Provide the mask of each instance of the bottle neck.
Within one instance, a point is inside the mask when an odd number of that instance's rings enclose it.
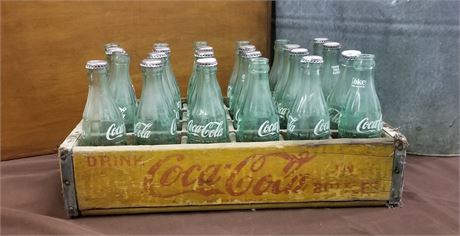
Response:
[[[216,93],[215,95],[215,91],[212,87],[212,80],[216,80],[216,68],[214,67],[197,67],[197,74],[198,78],[200,81],[200,85],[197,90],[196,92],[198,96],[196,104],[201,104],[205,105],[210,103],[209,102],[214,100],[215,98],[217,101],[218,97]]]
[[[321,64],[313,63],[308,63],[303,65],[303,78],[306,80],[307,88],[312,90],[321,92],[322,90],[320,86],[320,78]]]
[[[323,49],[324,60],[324,64],[334,65],[338,65],[339,63],[339,61],[340,49]]]
[[[374,85],[374,69],[372,68],[360,69],[355,69],[354,75],[351,82],[351,87],[357,89],[359,89],[363,91],[373,91],[375,90]]]
[[[105,69],[96,69],[94,70],[88,70],[89,90],[89,95],[92,96],[105,96],[108,91],[108,86],[107,82],[108,82],[107,74],[107,70]]]
[[[144,87],[143,91],[150,92],[158,91],[163,89],[163,79],[162,75],[163,69],[162,67],[158,68],[142,68],[144,83]]]

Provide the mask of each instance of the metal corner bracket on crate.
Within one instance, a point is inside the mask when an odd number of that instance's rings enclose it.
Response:
[[[230,129],[232,142],[215,144],[186,144],[185,120],[182,120],[181,144],[163,145],[137,145],[92,147],[77,145],[81,132],[81,122],[59,147],[62,188],[66,212],[70,218],[85,215],[122,214],[152,212],[244,209],[263,208],[370,206],[397,206],[401,200],[407,141],[399,131],[385,124],[383,129],[385,134],[380,138],[368,139],[338,139],[285,141],[281,137],[280,141],[239,143],[234,140],[234,130]]]

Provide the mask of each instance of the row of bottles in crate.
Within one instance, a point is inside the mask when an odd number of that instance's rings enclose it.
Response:
[[[340,138],[368,138],[380,136],[382,127],[380,106],[374,87],[373,78],[375,62],[373,54],[363,54],[356,50],[347,50],[340,53],[341,45],[335,42],[329,42],[324,38],[315,38],[313,47],[315,55],[310,55],[307,49],[283,39],[275,40],[275,54],[272,69],[269,70],[268,59],[261,57],[261,52],[247,41],[237,41],[235,49],[235,62],[227,90],[228,102],[228,111],[234,121],[228,123],[222,94],[216,77],[217,61],[214,57],[214,49],[204,41],[197,41],[194,45],[194,60],[192,72],[188,82],[187,97],[187,117],[183,112],[179,88],[170,63],[171,51],[167,43],[156,43],[152,52],[140,64],[143,76],[143,87],[139,105],[137,103],[129,72],[130,57],[125,50],[114,43],[105,45],[106,60],[92,60],[87,62],[89,85],[88,97],[83,116],[81,145],[123,145],[127,143],[126,132],[134,132],[134,144],[170,144],[178,142],[178,133],[181,129],[180,119],[186,120],[187,143],[208,143],[229,142],[228,125],[234,125],[237,142],[270,141],[279,140],[279,129],[286,129],[286,139],[325,139],[330,137],[330,128],[337,129]],[[341,53],[343,62],[338,62]]]

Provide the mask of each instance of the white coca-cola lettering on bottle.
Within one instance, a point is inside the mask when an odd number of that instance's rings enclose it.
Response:
[[[118,108],[122,115],[123,119],[124,119],[126,115],[125,112],[127,111],[127,107],[118,107]]]
[[[134,135],[137,137],[141,138],[145,138],[145,139],[149,138],[152,132],[149,130],[152,125],[152,123],[144,123],[140,122],[136,124],[135,127]]]
[[[279,132],[279,122],[271,123],[267,120],[266,121],[262,123],[258,130],[258,136],[261,137],[262,137],[275,134]]]
[[[365,133],[371,131],[377,131],[381,130],[382,126],[382,122],[381,118],[374,120],[370,121],[368,117],[366,117],[360,121],[356,127],[356,131],[359,133]]]
[[[336,66],[331,66],[332,70],[332,74],[335,75],[340,74],[340,69],[338,65],[334,65]]]
[[[189,120],[187,127],[188,131],[191,134],[195,136],[207,137],[211,138],[216,137],[221,137],[223,134],[223,121],[217,122],[210,122],[205,125],[197,125],[193,124],[193,120]]]
[[[171,121],[170,132],[171,135],[175,135],[177,131],[176,119],[173,119],[172,123]]]
[[[329,113],[331,116],[330,118],[332,123],[338,124],[341,114],[342,113],[338,110],[334,108],[329,108]]]
[[[295,127],[295,124],[298,120],[298,118],[295,118],[291,116],[288,116],[287,128],[290,132],[294,131]]]
[[[279,114],[283,116],[285,116],[289,111],[289,109],[285,107],[281,107],[281,105],[278,109]]]
[[[117,127],[115,123],[113,123],[108,129],[106,133],[106,139],[109,140],[113,140],[117,138],[119,138],[123,136],[124,126],[124,124],[121,125]]]
[[[321,119],[315,126],[314,130],[314,134],[317,135],[321,135],[325,133],[329,132],[330,127],[329,126],[329,122],[328,122],[323,119]]]
[[[352,86],[355,87],[360,88],[364,88],[366,86],[367,82],[366,80],[362,80],[358,78],[353,78],[352,82]]]

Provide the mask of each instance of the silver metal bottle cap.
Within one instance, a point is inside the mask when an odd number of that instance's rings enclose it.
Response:
[[[151,59],[160,59],[167,58],[167,54],[162,52],[151,52],[150,54],[149,52],[148,58]]]
[[[257,50],[255,49],[257,48],[253,45],[243,45],[238,48],[239,52],[249,52]]]
[[[91,61],[87,61],[85,68],[88,69],[92,70],[93,69],[106,69],[107,67],[107,62],[104,60],[89,60]]]
[[[207,58],[214,57],[214,52],[199,51],[197,52],[196,52],[194,56],[197,58]]]
[[[214,52],[213,47],[209,46],[202,46],[198,47],[195,51],[195,53],[202,52]]]
[[[287,39],[276,39],[275,41],[275,45],[286,44],[290,43],[289,42],[289,40]]]
[[[295,48],[290,51],[289,52],[290,55],[305,55],[305,56],[309,54],[308,50],[305,48]]]
[[[107,54],[105,55],[111,55],[116,52],[118,52],[126,54],[126,52],[123,48],[119,47],[111,47],[107,49],[105,53]]]
[[[168,56],[171,52],[171,51],[169,47],[156,47],[153,49],[157,52],[162,52],[167,54]]]
[[[307,63],[318,64],[322,64],[323,62],[323,58],[321,56],[311,55],[309,56],[305,56],[301,59],[301,63]]]
[[[111,43],[106,43],[104,46],[104,47],[107,51],[108,48],[115,47],[119,47],[119,44],[114,42],[109,42]]]
[[[246,52],[242,54],[242,57],[245,58],[252,58],[261,57],[262,55],[260,51],[252,51],[250,52]]]
[[[169,47],[169,44],[165,42],[156,42],[158,43],[154,43],[153,48],[162,47]]]
[[[296,48],[300,48],[300,45],[296,44],[286,44],[283,46],[283,50],[286,51],[291,51],[291,50]]]
[[[323,44],[323,47],[328,48],[337,49],[341,48],[341,44],[337,42],[327,42]]]
[[[218,65],[216,64],[218,64],[216,59],[214,58],[201,58],[197,60],[197,66],[202,67],[214,67]]]
[[[326,38],[314,38],[314,43],[321,43],[322,44],[328,41],[330,39]]]
[[[149,58],[150,59],[144,59],[140,64],[141,67],[148,68],[158,68],[163,66],[163,62],[162,61],[157,59],[153,59]]]
[[[194,44],[194,49],[198,49],[199,47],[206,46],[208,45],[207,41],[203,41],[199,40],[201,41],[195,41]]]
[[[361,51],[357,50],[346,50],[341,53],[342,57],[343,57],[347,59],[354,59],[358,57],[360,54],[361,56]]]

